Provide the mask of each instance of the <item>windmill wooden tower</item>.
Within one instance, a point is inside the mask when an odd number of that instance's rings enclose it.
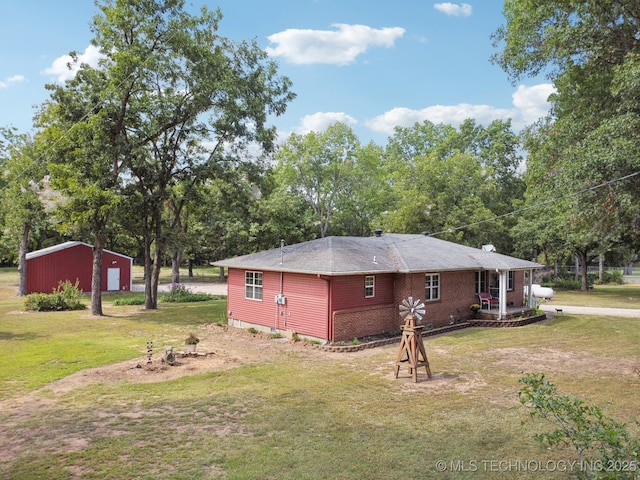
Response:
[[[419,367],[425,367],[429,380],[432,376],[431,371],[425,350],[422,335],[423,325],[416,325],[422,318],[425,312],[424,305],[419,299],[415,300],[410,296],[401,303],[400,307],[400,315],[405,321],[402,327],[402,336],[395,367],[395,378],[398,378],[400,368],[403,364],[408,366],[409,372],[412,376],[414,382],[417,382],[417,371]]]

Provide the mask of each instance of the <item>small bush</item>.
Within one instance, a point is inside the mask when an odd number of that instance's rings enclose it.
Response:
[[[597,283],[602,284],[616,284],[620,285],[624,283],[623,273],[619,270],[610,270],[604,272],[602,281],[598,281]]]
[[[165,302],[174,302],[179,303],[205,301],[215,299],[214,295],[203,293],[195,293],[185,286],[178,284],[174,284],[169,292],[160,296],[161,300]]]
[[[85,305],[81,302],[82,292],[78,288],[79,281],[74,284],[67,280],[58,284],[51,294],[37,293],[27,295],[25,299],[25,309],[32,311],[51,311],[80,310],[85,309]]]
[[[524,386],[518,393],[520,403],[529,408],[530,417],[545,420],[552,426],[552,430],[534,434],[533,438],[545,447],[573,447],[579,465],[592,465],[604,467],[629,465],[636,468],[627,470],[623,468],[613,469],[605,469],[599,468],[594,471],[587,469],[580,472],[579,478],[597,479],[612,478],[636,479],[637,460],[640,455],[640,439],[627,429],[626,425],[606,416],[598,406],[588,404],[577,397],[560,394],[553,383],[549,382],[542,373],[533,373],[519,379]]]
[[[123,296],[118,298],[113,301],[113,306],[118,306],[145,305],[145,299],[143,295],[129,295]]]

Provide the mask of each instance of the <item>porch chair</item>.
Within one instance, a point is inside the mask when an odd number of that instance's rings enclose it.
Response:
[[[490,310],[492,305],[498,305],[499,303],[499,299],[497,298],[491,297],[493,296],[489,293],[478,293],[479,300],[480,302],[481,308],[484,308],[485,303]]]

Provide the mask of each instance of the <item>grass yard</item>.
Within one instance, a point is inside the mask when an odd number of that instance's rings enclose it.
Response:
[[[595,307],[629,308],[640,309],[640,284],[636,283],[634,284],[612,285],[596,285],[593,290],[587,292],[577,291],[557,291],[551,302],[560,305],[573,305]]]
[[[113,295],[104,296],[106,317],[97,319],[84,312],[38,314],[21,312],[21,300],[15,296],[16,273],[0,271],[0,479],[36,479],[394,479],[433,478],[446,479],[573,478],[567,463],[575,458],[571,450],[543,450],[531,436],[550,427],[532,419],[518,401],[519,380],[526,372],[544,372],[563,394],[576,394],[633,428],[640,409],[640,319],[567,315],[524,327],[504,329],[468,329],[424,339],[434,378],[414,383],[403,368],[397,380],[393,374],[398,345],[347,353],[335,353],[211,325],[224,316],[224,300],[187,304],[161,304],[158,312],[145,312],[136,307],[113,307]],[[146,341],[153,340],[156,346],[177,345],[192,330],[202,338],[198,348],[214,351],[209,368],[197,370],[197,362],[154,370],[125,370],[144,356]],[[640,285],[617,295],[640,298]],[[100,376],[101,368],[119,374],[115,377]],[[164,379],[163,375],[182,369],[186,373]],[[616,292],[605,292],[601,301],[611,301]]]

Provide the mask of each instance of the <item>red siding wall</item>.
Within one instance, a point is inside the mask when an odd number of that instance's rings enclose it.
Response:
[[[91,246],[80,244],[75,246],[32,258],[27,260],[27,293],[50,293],[57,287],[61,281],[69,280],[73,284],[78,280],[78,288],[85,292],[91,292],[93,253]],[[105,292],[107,288],[107,269],[120,267],[120,290],[129,290],[131,282],[131,259],[104,251],[103,258],[102,285]]]
[[[79,289],[85,292],[91,292],[92,252],[91,248],[84,245],[76,245],[76,246],[53,252],[49,254],[39,256],[27,260],[27,293],[35,292],[50,293],[57,287],[60,281],[69,280],[72,284],[79,280]]]
[[[269,328],[275,328],[281,330],[292,330],[296,333],[324,339],[328,338],[328,285],[327,281],[314,275],[307,275],[286,273],[282,274],[282,292],[286,299],[286,305],[275,304],[274,298],[280,291],[281,275],[277,272],[263,272],[263,299],[259,301],[245,298],[245,270],[235,269],[229,269],[228,276],[228,314],[230,319]]]

